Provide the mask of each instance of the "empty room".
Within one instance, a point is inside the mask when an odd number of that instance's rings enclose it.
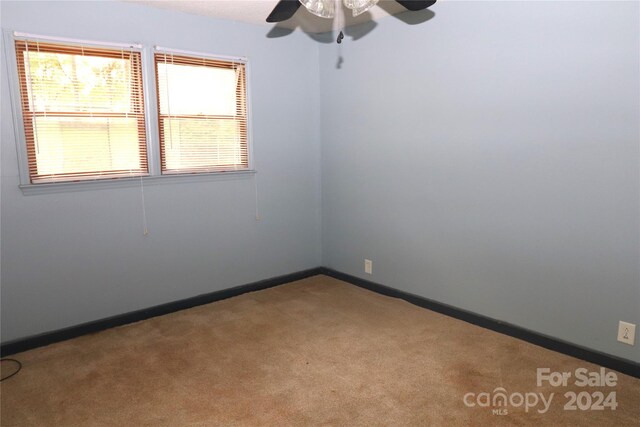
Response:
[[[640,426],[640,125],[640,1],[277,0],[139,1],[0,1],[1,43],[0,344],[0,426],[483,426],[487,425]]]

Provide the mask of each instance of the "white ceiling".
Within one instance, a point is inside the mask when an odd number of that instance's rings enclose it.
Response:
[[[127,0],[127,1],[159,8],[183,12],[222,19],[274,26],[266,22],[266,18],[279,0],[212,0],[204,1],[182,0]],[[301,7],[291,19],[278,24],[278,27],[293,29],[300,27],[304,31],[311,33],[321,33],[333,30],[334,19],[327,19],[318,17],[310,13]],[[365,13],[355,18],[350,15],[350,11],[343,8],[345,14],[346,26],[360,24],[371,20],[376,21],[384,17],[407,10],[393,0],[380,0],[378,4]]]

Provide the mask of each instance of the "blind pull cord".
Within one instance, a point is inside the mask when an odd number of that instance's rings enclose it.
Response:
[[[173,150],[173,139],[172,124],[171,107],[169,89],[169,79],[170,73],[168,67],[167,55],[165,52],[164,57],[165,73],[166,75],[165,84],[167,100],[167,110],[169,129],[169,148]],[[174,61],[173,54],[171,54],[171,65],[174,65]]]
[[[240,82],[240,67],[235,63],[233,64],[235,75],[235,83],[234,87],[236,91],[236,106],[234,116],[234,124],[236,125],[235,142],[236,142],[234,150],[235,157],[234,170],[237,170],[240,157],[240,128],[238,122],[239,113],[238,108],[238,102],[239,98],[237,96],[238,91]]]
[[[149,234],[147,222],[146,209],[146,205],[144,191],[144,187],[142,173],[140,176],[141,204],[142,206],[142,213],[143,231],[143,235],[146,236]]]
[[[127,81],[128,90],[130,94],[134,94],[133,83],[133,76],[134,70],[137,70],[137,64],[135,64],[133,58],[132,51],[131,49],[128,56],[130,60],[131,65],[130,66],[130,75]],[[121,49],[121,59],[124,63],[125,58],[124,57],[124,49]],[[129,117],[129,108],[125,113],[125,118],[128,119]],[[137,105],[131,105],[136,112],[137,110]]]
[[[258,194],[258,174],[256,171],[254,174],[254,181],[255,201],[255,219],[256,221],[260,221],[261,219],[259,211]],[[254,168],[255,166],[255,157],[254,159]]]
[[[31,70],[31,54],[29,48],[29,43],[25,41],[26,53],[26,59],[25,57],[28,86],[27,91],[30,109],[31,123],[33,127],[34,131],[34,138],[36,153],[39,154],[40,152],[39,148],[38,127],[36,123],[35,107],[33,99],[33,91],[32,86],[33,84]],[[36,43],[38,51],[39,51],[39,45]]]

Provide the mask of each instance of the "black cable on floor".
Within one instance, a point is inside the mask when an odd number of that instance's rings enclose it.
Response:
[[[0,382],[12,377],[13,376],[15,375],[21,370],[22,366],[21,362],[15,359],[7,358],[3,359],[0,359],[0,362],[15,362],[18,366],[17,370],[9,375],[0,379]]]

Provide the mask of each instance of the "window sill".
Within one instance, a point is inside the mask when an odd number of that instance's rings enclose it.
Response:
[[[32,195],[69,192],[93,190],[134,187],[140,186],[141,178],[137,177],[130,178],[120,178],[80,181],[36,184],[24,184],[19,186],[24,195]],[[183,174],[151,176],[142,177],[142,182],[144,186],[152,185],[200,182],[247,178],[257,173],[255,170],[244,170],[242,171],[235,171],[189,174]]]

